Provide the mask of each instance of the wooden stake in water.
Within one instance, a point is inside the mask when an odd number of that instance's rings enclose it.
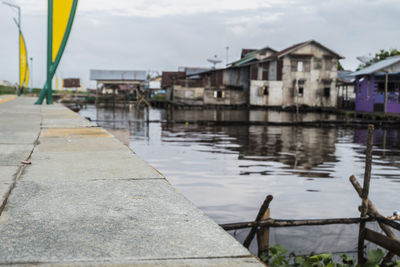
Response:
[[[270,202],[273,200],[273,196],[272,195],[268,195],[261,207],[255,221],[258,222],[262,219],[264,215],[267,211],[269,207]],[[253,227],[252,227],[246,239],[243,244],[247,249],[249,247],[257,232],[257,226]]]
[[[370,184],[371,173],[372,157],[373,138],[374,134],[374,126],[369,124],[368,131],[367,141],[366,148],[366,158],[365,165],[364,184],[362,194],[362,199],[361,218],[365,218],[367,216],[368,208],[368,199]],[[365,262],[363,255],[364,249],[365,229],[366,223],[361,221],[360,225],[358,245],[358,260],[360,264]]]
[[[257,230],[257,234],[258,252],[258,256],[261,257],[261,254],[269,248],[269,227],[261,227]],[[270,209],[268,208],[264,214],[261,220],[266,220],[270,218]]]

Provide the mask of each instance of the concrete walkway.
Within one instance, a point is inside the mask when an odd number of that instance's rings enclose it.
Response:
[[[32,98],[10,98],[0,95],[0,265],[43,265],[69,266],[74,265],[151,266],[263,266],[250,253],[181,195],[168,183],[164,177],[106,131],[60,105],[44,106],[35,106]],[[20,163],[27,160],[32,165]]]

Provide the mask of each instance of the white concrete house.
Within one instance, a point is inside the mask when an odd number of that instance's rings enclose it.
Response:
[[[267,106],[286,107],[290,106],[329,107],[335,108],[337,105],[337,94],[336,85],[338,66],[338,60],[344,58],[335,52],[315,41],[311,40],[306,42],[300,43],[273,54],[268,57],[253,64],[251,68],[250,78],[250,106]]]

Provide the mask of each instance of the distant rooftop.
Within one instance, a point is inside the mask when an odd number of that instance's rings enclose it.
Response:
[[[343,82],[350,83],[354,82],[355,80],[354,76],[352,75],[352,71],[338,71],[338,74],[337,79]]]
[[[145,81],[147,78],[147,72],[145,71],[130,71],[110,70],[90,70],[90,80],[103,81]]]
[[[373,64],[365,68],[360,70],[353,73],[351,74],[354,76],[368,75],[380,72],[381,72],[385,71],[383,70],[395,64],[400,63],[400,56],[393,56],[380,61]]]
[[[185,72],[187,76],[195,75],[198,74],[209,71],[210,69],[211,68],[194,67],[179,67],[178,70],[178,72]]]
[[[231,63],[229,64],[233,67],[236,67],[241,66],[252,61],[257,60],[256,55],[265,51],[269,51],[268,50],[273,53],[277,53],[275,52],[277,51],[268,46],[265,47],[257,50],[249,49],[243,49],[242,52],[241,59],[238,60]]]

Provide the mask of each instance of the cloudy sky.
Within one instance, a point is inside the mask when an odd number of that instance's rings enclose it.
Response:
[[[347,58],[341,62],[346,69],[354,69],[358,65],[357,56],[373,54],[380,49],[400,48],[400,29],[399,24],[400,0],[228,0],[80,0],[73,30],[65,53],[57,73],[64,78],[71,77],[80,77],[86,86],[94,86],[89,80],[89,69],[146,70],[175,70],[180,66],[190,66],[209,67],[206,59],[217,55],[226,62],[226,47],[229,46],[229,62],[237,59],[240,55],[241,48],[260,48],[267,45],[279,50],[299,42],[314,39]],[[41,87],[45,81],[46,43],[46,16],[47,0],[8,0],[22,6],[22,24],[29,51],[29,56],[33,58],[33,77],[35,86]],[[18,66],[17,57],[18,38],[17,31],[12,19],[15,14],[8,6],[0,5],[0,80],[17,81]]]

